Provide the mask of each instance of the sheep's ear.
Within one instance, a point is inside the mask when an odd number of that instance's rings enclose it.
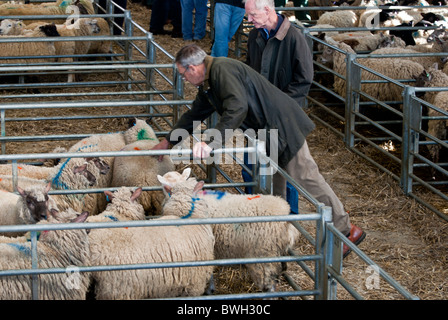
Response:
[[[51,208],[49,211],[50,214],[53,218],[58,219],[59,215],[59,211],[54,208]]]
[[[165,186],[165,185],[169,185],[168,181],[162,176],[158,175],[157,176],[157,177],[160,183]]]
[[[183,170],[182,174],[182,178],[185,180],[188,180],[186,179],[190,176],[191,172],[191,168],[185,168],[187,169]]]
[[[131,199],[130,197],[131,201],[135,201],[141,194],[142,192],[142,188],[140,187],[136,189],[132,194]]]
[[[435,68],[433,69],[438,70],[438,63],[434,63],[432,66],[432,68]]]
[[[171,193],[172,187],[168,185],[164,185],[163,187],[166,193],[169,194]]]
[[[85,222],[85,221],[89,215],[89,212],[87,211],[86,211],[82,212],[82,213],[70,222],[75,223],[80,223]]]
[[[111,201],[114,197],[113,193],[111,191],[107,190],[105,190],[104,193],[108,198],[109,201]]]
[[[199,181],[195,186],[193,190],[193,194],[195,195],[196,194],[200,191],[201,191],[205,183],[203,182],[205,181]]]
[[[52,182],[51,181],[49,182],[48,183],[45,189],[45,193],[47,193],[51,190]]]
[[[21,196],[25,197],[26,195],[25,191],[21,188],[18,186],[17,185],[17,190]]]

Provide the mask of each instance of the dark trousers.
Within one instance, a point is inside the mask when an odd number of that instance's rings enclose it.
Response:
[[[115,0],[116,4],[123,8],[124,9],[126,9],[127,5],[127,0]],[[117,17],[113,19],[115,20],[114,21],[118,26],[123,27],[124,18],[122,17]],[[99,0],[97,3],[107,11],[107,0]],[[117,27],[114,25],[113,31],[113,35],[121,35],[121,30]],[[123,12],[117,8],[114,8],[114,10],[113,14],[122,14]],[[98,14],[103,14],[103,12],[98,12]]]
[[[173,32],[181,32],[182,26],[182,20],[180,0],[153,0],[152,3],[150,25],[150,32],[157,32],[162,30],[168,19],[170,19],[173,26]]]

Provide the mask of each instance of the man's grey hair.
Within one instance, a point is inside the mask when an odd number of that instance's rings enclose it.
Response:
[[[203,63],[206,56],[207,55],[204,50],[199,47],[199,46],[195,44],[192,44],[185,46],[178,51],[175,58],[175,63],[179,63],[182,67],[186,68],[191,65],[199,65]]]
[[[243,4],[247,3],[249,1],[254,1],[255,5],[255,7],[259,10],[260,10],[267,6],[268,7],[273,9],[274,7],[275,9],[275,4],[274,0],[242,0]]]

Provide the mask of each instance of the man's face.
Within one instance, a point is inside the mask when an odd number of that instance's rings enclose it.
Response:
[[[176,62],[176,66],[183,78],[185,80],[196,86],[201,86],[205,79],[205,66],[204,64],[198,65],[190,65],[185,68],[181,65],[177,63]]]
[[[245,11],[247,15],[248,19],[248,21],[253,23],[255,28],[266,28],[268,22],[268,18],[269,8],[257,9],[255,5],[255,1],[253,0],[248,0],[245,5]]]

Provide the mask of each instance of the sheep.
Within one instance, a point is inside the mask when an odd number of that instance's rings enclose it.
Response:
[[[394,58],[382,58],[378,60],[366,58],[364,59],[358,59],[359,63],[384,75],[390,78],[400,80],[411,80],[415,76],[420,74],[424,69],[422,65],[416,62],[404,59]],[[361,84],[362,91],[376,99],[383,101],[402,101],[402,88],[387,82],[385,83]],[[345,77],[346,73],[346,64],[345,59],[346,55],[327,46],[320,57],[323,62],[332,65],[333,70]],[[334,91],[345,98],[346,92],[346,81],[335,74],[334,79]],[[329,38],[327,42],[345,52],[354,53],[353,49],[345,43],[337,42]],[[362,70],[361,73],[362,80],[384,80],[366,71]]]
[[[40,180],[49,178],[50,180],[55,171],[54,167],[39,166],[28,164],[22,164],[18,163],[17,166],[17,176],[30,178]],[[102,159],[98,157],[88,157],[84,158],[86,162],[90,162],[94,164],[98,169],[100,174],[106,175],[110,169],[110,168],[107,162]],[[13,164],[0,164],[0,176],[12,176]],[[89,179],[90,175],[87,170],[83,174]],[[94,176],[92,183],[96,183],[96,179]],[[81,169],[80,171],[77,173],[81,173]]]
[[[100,29],[98,25],[97,19],[87,18],[77,18],[73,24],[55,24],[56,28],[59,35],[63,37],[88,37],[99,33]],[[55,41],[55,55],[60,56],[57,60],[57,62],[66,63],[73,63],[74,60],[73,55],[85,55],[88,53],[93,42],[86,40],[80,41]],[[23,31],[23,35],[27,35],[30,30],[33,30],[41,25],[47,25],[47,22],[37,22],[27,26]],[[74,74],[69,74],[68,78],[68,82],[72,82],[76,79]]]
[[[16,19],[3,19],[0,24],[0,35],[19,35],[22,33],[23,27],[23,21]]]
[[[399,53],[410,54],[429,53],[433,52],[435,53],[444,52],[448,52],[448,42],[445,41],[439,38],[435,38],[437,39],[431,47],[421,45],[407,46],[403,48],[382,48],[371,52],[371,54],[395,54]],[[402,59],[414,61],[420,63],[424,68],[428,68],[437,63],[443,62],[446,57],[434,56],[403,56]]]
[[[385,35],[384,33],[373,34],[369,32],[356,32],[354,33],[343,33],[336,35],[331,36],[332,39],[338,42],[343,42],[350,46],[354,51],[370,51],[385,47],[404,47],[405,43],[401,39],[394,36]]]
[[[331,25],[337,28],[347,28],[356,27],[358,24],[358,17],[354,11],[348,10],[338,10],[340,11],[327,12],[323,13],[319,18],[315,24],[321,25],[325,24],[327,25]]]
[[[286,255],[288,251],[297,241],[299,234],[298,230],[288,222],[268,222],[264,223],[230,224],[216,224],[212,226],[215,239],[215,259],[270,257]],[[206,190],[196,193],[197,201],[204,200],[208,207],[208,213],[211,218],[224,217],[246,217],[286,215],[290,215],[290,206],[283,198],[271,195],[241,195]],[[254,283],[261,291],[274,291],[276,281],[283,270],[280,264],[274,263],[266,264],[247,264],[246,267]],[[157,176],[166,193],[170,195],[163,207],[163,212],[175,212],[181,204],[175,206],[170,204],[171,199],[178,193],[190,194],[184,190],[190,190],[198,185],[195,178],[183,179],[188,175],[184,173],[177,176],[177,182],[171,173],[167,174],[174,180],[167,181],[163,176]]]
[[[37,243],[37,252],[39,260],[39,267],[44,269],[55,268],[81,267],[89,264],[90,252],[88,235],[85,229],[75,229],[71,230],[51,230],[42,232]],[[61,273],[39,274],[38,298],[44,300],[81,300],[86,299],[89,280],[87,273],[71,275],[77,277],[71,279],[65,274]],[[0,250],[1,254],[0,265],[1,270],[31,269],[31,243],[13,242],[0,244]],[[0,300],[30,300],[32,296],[32,278],[26,274],[16,276],[0,276]],[[52,210],[49,219],[49,223],[83,223],[89,214],[85,212],[80,214],[73,220],[68,220],[64,212],[59,212]]]
[[[51,181],[54,190],[78,190],[87,189],[95,185],[102,175],[99,168],[95,165],[93,161],[85,161],[91,158],[68,158],[63,161],[53,168],[52,174],[45,179],[34,179],[22,176],[17,177],[18,184],[25,188],[31,185],[45,185]],[[50,196],[55,201],[55,205],[62,211],[70,207],[77,211],[88,211],[93,215],[97,214],[100,210],[99,205],[99,195],[95,193],[88,193],[84,194],[54,194]],[[13,178],[11,175],[0,175],[0,187],[10,192],[14,191]]]
[[[0,204],[2,208],[2,211],[0,215],[0,225],[12,225],[33,224],[43,219],[46,219],[50,200],[48,196],[48,192],[51,187],[51,182],[44,187],[40,186],[34,186],[30,187],[25,190],[19,187],[17,187],[19,194],[4,191],[0,192]],[[16,232],[10,232],[3,234],[6,236],[13,237],[22,235],[24,233]]]
[[[184,262],[188,261],[213,260],[214,238],[210,224],[198,225],[143,227],[99,229],[92,229],[89,236],[90,241],[92,266],[105,264],[110,265],[170,262]],[[95,286],[95,298],[99,300],[162,298],[180,296],[200,296],[207,290],[207,282],[212,278],[213,266],[201,266],[197,267],[169,268],[92,272],[92,279]],[[204,218],[207,211],[202,202],[193,200],[195,196],[194,192],[185,197],[180,198],[174,196],[170,201],[179,203],[182,207],[168,213],[159,219],[177,219],[188,214],[194,205],[194,212],[191,218]]]
[[[4,4],[0,4],[0,16],[9,16],[50,15],[64,15],[72,13],[85,14],[95,14],[92,0],[57,0],[56,2],[52,2],[36,4],[16,4],[18,5]],[[26,20],[26,24],[36,22],[32,20]],[[54,20],[55,23],[64,23],[60,20]]]
[[[156,157],[148,156],[130,156],[128,157],[117,157],[114,162],[113,175],[111,187],[130,186],[155,186],[158,184],[157,175],[162,175],[175,169],[175,165],[169,156],[164,156],[160,163]],[[139,201],[143,206],[148,215],[155,215],[160,213],[162,201],[164,197],[162,191],[144,191]],[[151,150],[158,142],[158,140],[141,140],[127,145],[121,149],[122,151],[143,150]]]
[[[358,27],[392,27],[411,22],[416,23],[422,19],[422,15],[420,13],[413,10],[387,9],[378,9],[376,8],[367,10],[361,14],[359,20]],[[374,23],[378,23],[378,25],[374,25]]]
[[[141,119],[135,118],[130,121],[129,128],[123,133],[125,142],[126,144],[130,144],[137,141],[142,140],[147,140],[158,141],[157,137],[154,131],[150,125],[145,121]]]
[[[110,201],[107,206],[106,209],[97,215],[88,217],[88,222],[106,222],[115,221],[138,220],[144,220],[145,216],[143,208],[136,200],[141,196],[142,191],[141,186],[132,192],[132,188],[126,187],[122,187],[113,192],[107,190],[103,191]]]
[[[54,41],[40,41],[38,42],[5,42],[1,44],[2,49],[0,52],[0,57],[6,57],[35,56],[32,58],[2,59],[0,60],[2,64],[18,64],[41,63],[47,63],[54,58],[37,58],[40,56],[54,56],[56,52]],[[38,37],[52,37],[59,36],[55,26],[48,25],[42,26],[25,35],[13,36],[2,36],[0,39],[0,44],[2,39],[11,38]]]
[[[434,64],[433,66],[424,70],[420,75],[416,77],[416,86],[423,87],[448,87],[448,75],[438,69],[438,65]],[[438,108],[448,113],[448,91],[429,91],[424,94],[424,100]],[[446,119],[428,120],[428,133],[441,140],[447,140],[447,132],[448,120]],[[439,156],[442,146],[438,144],[429,144],[427,147],[433,161],[437,163],[439,160]],[[440,117],[442,113],[432,108],[428,108],[428,117]]]

